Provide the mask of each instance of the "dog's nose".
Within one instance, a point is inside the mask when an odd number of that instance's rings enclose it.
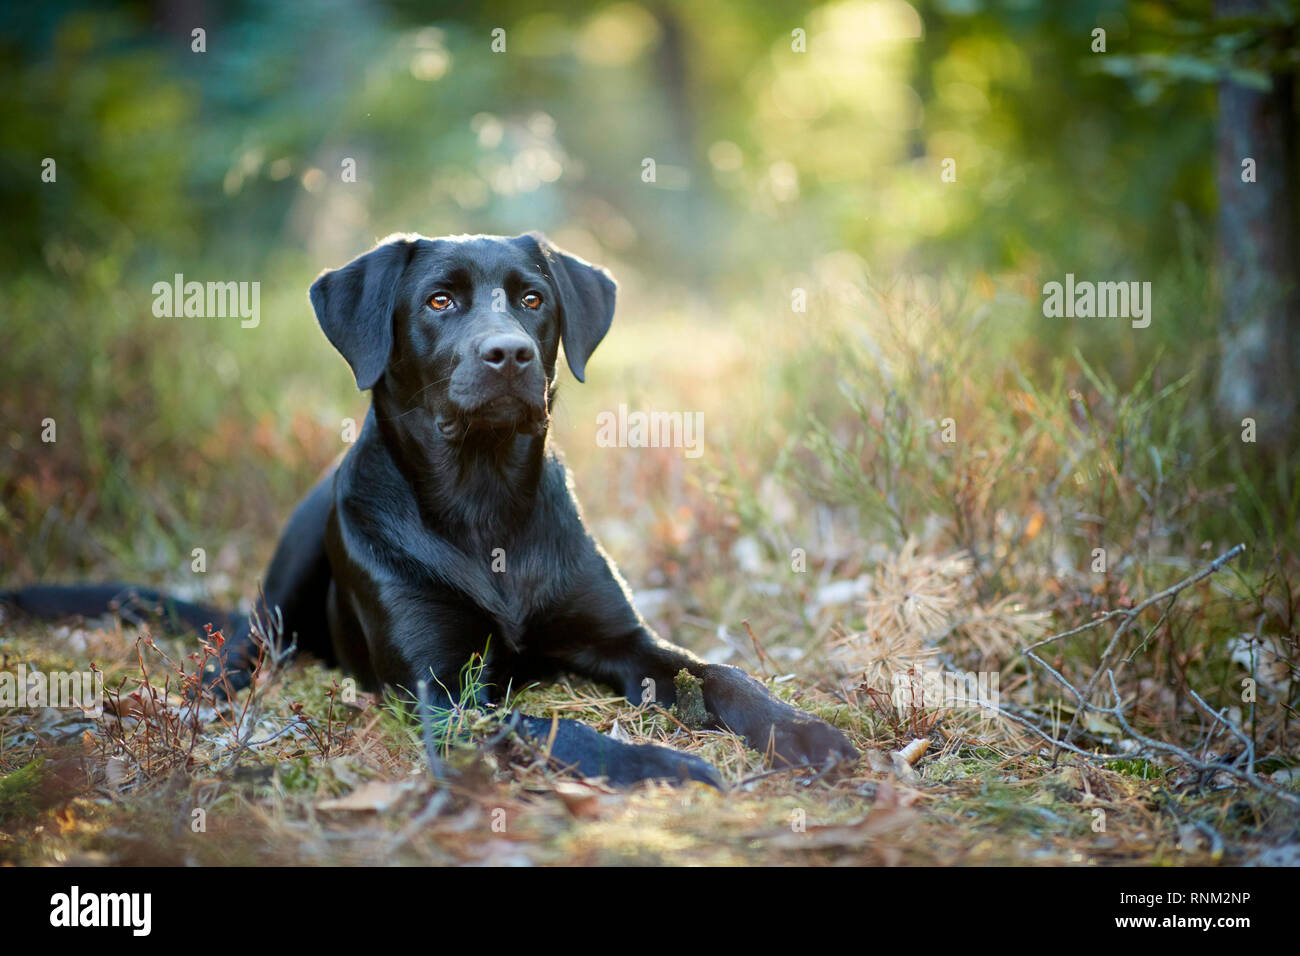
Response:
[[[526,370],[536,357],[536,352],[532,341],[525,336],[505,333],[493,335],[484,340],[480,346],[479,353],[483,363],[494,371],[508,375],[513,375]]]

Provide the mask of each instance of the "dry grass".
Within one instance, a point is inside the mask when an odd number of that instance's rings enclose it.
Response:
[[[154,653],[153,643],[117,629],[71,632],[29,627],[9,634],[9,656],[49,670],[67,661],[50,651],[78,637],[120,663],[112,677],[138,688],[96,721],[61,712],[7,713],[1,719],[0,860],[11,863],[217,864],[360,863],[700,863],[1039,864],[1240,862],[1295,829],[1294,810],[1232,780],[1198,780],[1174,764],[1136,759],[1129,765],[1099,764],[1067,755],[1054,764],[1043,745],[1012,724],[981,718],[967,709],[923,708],[930,750],[912,771],[900,774],[886,753],[909,742],[916,715],[851,704],[800,679],[781,682],[778,691],[845,728],[865,754],[858,767],[768,773],[757,756],[729,733],[689,731],[659,707],[632,704],[592,684],[567,681],[523,690],[514,704],[532,713],[579,718],[605,732],[692,752],[715,763],[733,790],[648,784],[622,792],[565,775],[535,749],[515,742],[485,752],[478,745],[496,729],[489,715],[459,711],[443,754],[453,771],[445,787],[432,783],[414,724],[402,707],[361,694],[355,704],[334,705],[339,674],[299,661],[223,708],[202,707],[200,720],[182,695],[157,690],[162,666],[125,663]],[[242,743],[240,715],[259,710],[255,743]]]

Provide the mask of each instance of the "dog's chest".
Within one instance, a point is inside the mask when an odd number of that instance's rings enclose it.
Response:
[[[550,609],[555,599],[554,591],[556,578],[553,559],[526,540],[501,540],[471,535],[457,542],[438,539],[428,540],[422,550],[435,549],[440,552],[436,560],[421,563],[422,571],[451,592],[448,597],[487,620],[493,637],[518,653],[524,649],[531,622]]]
[[[530,620],[544,609],[549,602],[548,585],[552,578],[531,549],[493,548],[489,569],[493,590],[496,600],[492,606],[484,608],[501,628],[501,639],[516,652],[524,649]]]

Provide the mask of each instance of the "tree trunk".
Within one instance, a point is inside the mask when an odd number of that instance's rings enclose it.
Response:
[[[1220,366],[1216,400],[1220,414],[1233,424],[1250,417],[1256,421],[1259,442],[1279,450],[1288,442],[1296,422],[1297,380],[1300,364],[1300,208],[1295,180],[1300,171],[1297,152],[1294,74],[1275,74],[1270,92],[1247,88],[1227,80],[1220,84],[1217,117],[1218,259],[1221,288]],[[1267,12],[1267,0],[1215,0],[1218,16],[1264,16]],[[1255,182],[1243,181],[1245,160],[1253,160]]]

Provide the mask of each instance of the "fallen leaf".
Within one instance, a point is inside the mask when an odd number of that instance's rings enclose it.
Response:
[[[576,782],[562,781],[556,784],[554,791],[560,798],[571,815],[580,819],[595,819],[601,817],[603,792],[588,785]]]
[[[398,804],[411,788],[411,784],[383,781],[370,781],[343,797],[323,801],[317,805],[319,810],[328,811],[383,812]]]

